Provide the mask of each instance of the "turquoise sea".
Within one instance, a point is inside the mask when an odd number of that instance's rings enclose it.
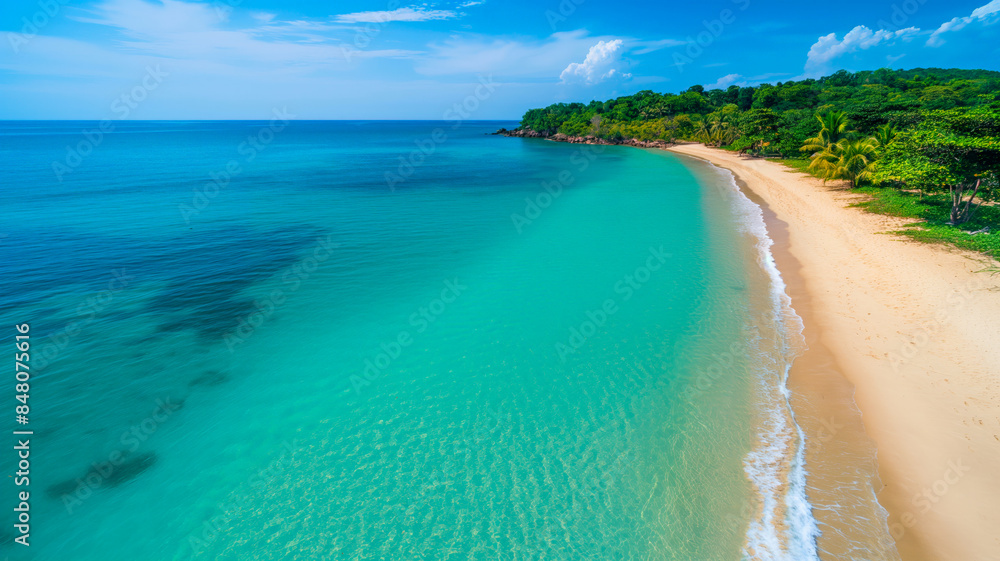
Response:
[[[806,497],[801,434],[788,408],[783,376],[801,346],[799,325],[772,262],[760,212],[737,190],[729,173],[661,151],[567,144],[487,135],[510,122],[266,122],[112,122],[0,122],[2,193],[0,324],[12,342],[16,324],[31,324],[31,547],[14,544],[15,479],[4,477],[1,557],[50,561],[223,559],[689,560],[814,559],[817,529]],[[2,473],[15,473],[15,455],[0,454]],[[12,382],[9,426],[15,431]]]

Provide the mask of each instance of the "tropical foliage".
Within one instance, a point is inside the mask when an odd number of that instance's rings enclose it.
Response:
[[[951,224],[961,224],[971,220],[982,202],[994,200],[997,194],[998,173],[1000,173],[1000,111],[994,107],[978,107],[971,109],[934,110],[923,114],[918,124],[899,133],[896,140],[887,146],[874,177],[882,183],[919,189],[921,193],[934,192],[947,193],[951,201]]]
[[[562,133],[572,136],[592,136],[605,139],[636,138],[641,140],[696,141],[745,151],[754,155],[792,158],[800,156],[800,148],[823,130],[824,124],[816,116],[839,116],[862,136],[873,137],[885,124],[902,131],[916,123],[923,112],[992,105],[1000,99],[1000,72],[980,70],[943,69],[930,68],[901,71],[886,69],[853,73],[841,71],[825,78],[708,90],[696,85],[679,94],[655,92],[648,90],[610,100],[585,103],[561,103],[527,111],[520,122],[522,128],[536,131],[546,136]],[[837,135],[834,128],[825,128]]]
[[[825,180],[846,179],[852,188],[872,178],[874,165],[879,148],[892,142],[894,138],[891,126],[885,125],[871,138],[857,138],[856,131],[849,131],[847,118],[844,112],[833,111],[815,116],[822,127],[815,137],[807,139],[800,150],[811,154],[811,160],[807,170]]]
[[[526,112],[520,126],[548,136],[558,133],[617,141],[626,139],[700,142],[750,155],[786,159],[796,167],[827,180],[844,180],[852,189],[866,184],[878,189],[892,189],[908,197],[910,192],[927,208],[947,207],[947,215],[934,228],[983,224],[979,209],[1000,197],[1000,71],[929,68],[908,70],[883,69],[853,73],[841,71],[824,78],[707,90],[698,85],[678,94],[644,91],[602,102],[559,104]],[[998,216],[993,205],[987,216]],[[980,229],[988,232],[991,222]]]

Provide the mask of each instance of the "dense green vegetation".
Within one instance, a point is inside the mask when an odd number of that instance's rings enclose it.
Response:
[[[1000,191],[1000,71],[931,68],[900,71],[885,69],[852,73],[841,71],[825,78],[708,90],[696,85],[679,94],[660,94],[647,90],[603,102],[559,104],[526,112],[520,127],[547,136],[558,134],[599,138],[613,142],[627,139],[699,142],[756,156],[779,158],[797,169],[827,180],[845,180],[850,187],[861,187],[872,196],[868,210],[922,219],[922,226],[909,235],[928,241],[945,241],[1000,257],[1000,209],[991,205]],[[992,232],[968,233],[990,227]]]
[[[980,70],[941,69],[918,69],[902,71],[881,69],[854,73],[841,71],[824,78],[747,87],[731,86],[727,89],[706,90],[701,86],[694,86],[679,94],[653,92],[648,90],[602,102],[553,104],[545,108],[528,110],[522,118],[521,127],[547,135],[561,133],[573,136],[592,135],[603,138],[635,138],[643,140],[708,140],[709,144],[730,145],[763,155],[794,157],[806,141],[822,130],[814,115],[834,111],[843,112],[852,128],[864,135],[873,134],[881,125],[892,124],[901,129],[912,123],[915,112],[993,105],[1000,100],[1000,72]]]

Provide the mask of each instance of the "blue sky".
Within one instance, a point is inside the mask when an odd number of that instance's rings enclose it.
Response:
[[[6,0],[0,10],[0,29],[6,33],[0,56],[0,119],[265,119],[282,107],[299,119],[499,119],[518,119],[525,109],[561,101],[604,99],[645,89],[678,92],[693,84],[729,86],[815,77],[840,69],[947,67],[1000,69],[1000,1],[870,0],[827,3],[748,0],[613,2],[602,0],[467,0],[414,3],[398,0],[332,2],[315,0]]]

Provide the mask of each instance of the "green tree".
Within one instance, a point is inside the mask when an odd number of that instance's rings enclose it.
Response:
[[[569,135],[593,134],[607,139],[613,131],[624,138],[635,132],[637,138],[651,135],[653,128],[632,125],[641,122],[663,121],[665,130],[684,130],[683,137],[688,138],[701,129],[700,120],[708,120],[699,137],[713,144],[786,155],[795,153],[809,139],[820,138],[809,151],[816,155],[840,140],[840,134],[818,136],[824,128],[820,121],[804,122],[802,115],[844,113],[858,137],[878,138],[880,126],[890,124],[900,131],[912,128],[922,122],[928,111],[952,107],[996,106],[1000,100],[1000,71],[927,68],[910,70],[842,71],[825,78],[762,84],[756,88],[735,86],[707,91],[698,85],[678,93],[659,93],[648,90],[610,100],[586,103],[559,103],[526,112],[520,126],[547,136],[560,132]],[[761,138],[759,129],[743,139],[745,117],[731,119],[720,125],[712,115],[730,107],[736,112],[769,109],[778,117],[778,129],[767,139]],[[678,115],[687,115],[692,126],[672,121]],[[599,114],[603,126],[594,126],[592,119]],[[825,130],[835,133],[835,127],[827,125]],[[732,143],[724,139],[732,135]]]
[[[676,133],[679,137],[686,138],[691,136],[695,131],[695,125],[689,116],[685,114],[674,116],[673,122]]]
[[[755,93],[752,105],[752,108],[756,109],[771,108],[779,102],[778,88],[766,85],[762,85]]]
[[[743,151],[747,151],[757,155],[776,150],[777,136],[779,124],[778,115],[769,109],[752,109],[741,114],[738,122],[739,140],[733,143],[733,147]]]
[[[699,141],[710,146],[723,146],[732,143],[736,137],[736,129],[734,125],[733,113],[725,111],[726,107],[722,110],[709,114],[705,119],[700,122],[695,138]]]
[[[873,179],[873,165],[875,161],[877,142],[871,138],[861,139],[853,139],[843,138],[831,150],[834,157],[825,169],[824,180],[835,179],[843,179],[848,181],[851,188],[857,187],[860,183]]]
[[[938,191],[949,193],[951,201],[950,222],[956,226],[972,219],[982,202],[996,198],[998,178],[1000,171],[1000,109],[993,107],[980,107],[973,109],[938,110],[927,113],[922,122],[912,129],[901,132],[887,147],[877,167],[875,179],[879,182],[920,189],[921,193]]]
[[[811,110],[803,109],[793,109],[782,112],[780,116],[778,151],[786,157],[800,153],[800,148],[805,144],[806,140],[817,135],[820,129],[820,125]]]
[[[835,145],[850,135],[847,130],[848,124],[846,113],[842,111],[830,111],[823,114],[816,115],[816,118],[820,124],[820,130],[817,136],[807,139],[800,150],[804,152],[818,153],[828,149]]]
[[[951,87],[947,86],[931,86],[923,89],[923,95],[919,98],[924,108],[932,110],[939,109],[951,109],[961,104],[961,98],[957,92]]]
[[[878,147],[885,147],[892,143],[898,134],[898,132],[895,127],[890,124],[885,124],[878,129],[872,138],[876,143]]]
[[[753,102],[755,88],[751,87],[741,87],[738,92],[737,99],[737,104],[740,110],[745,111],[751,109]]]

